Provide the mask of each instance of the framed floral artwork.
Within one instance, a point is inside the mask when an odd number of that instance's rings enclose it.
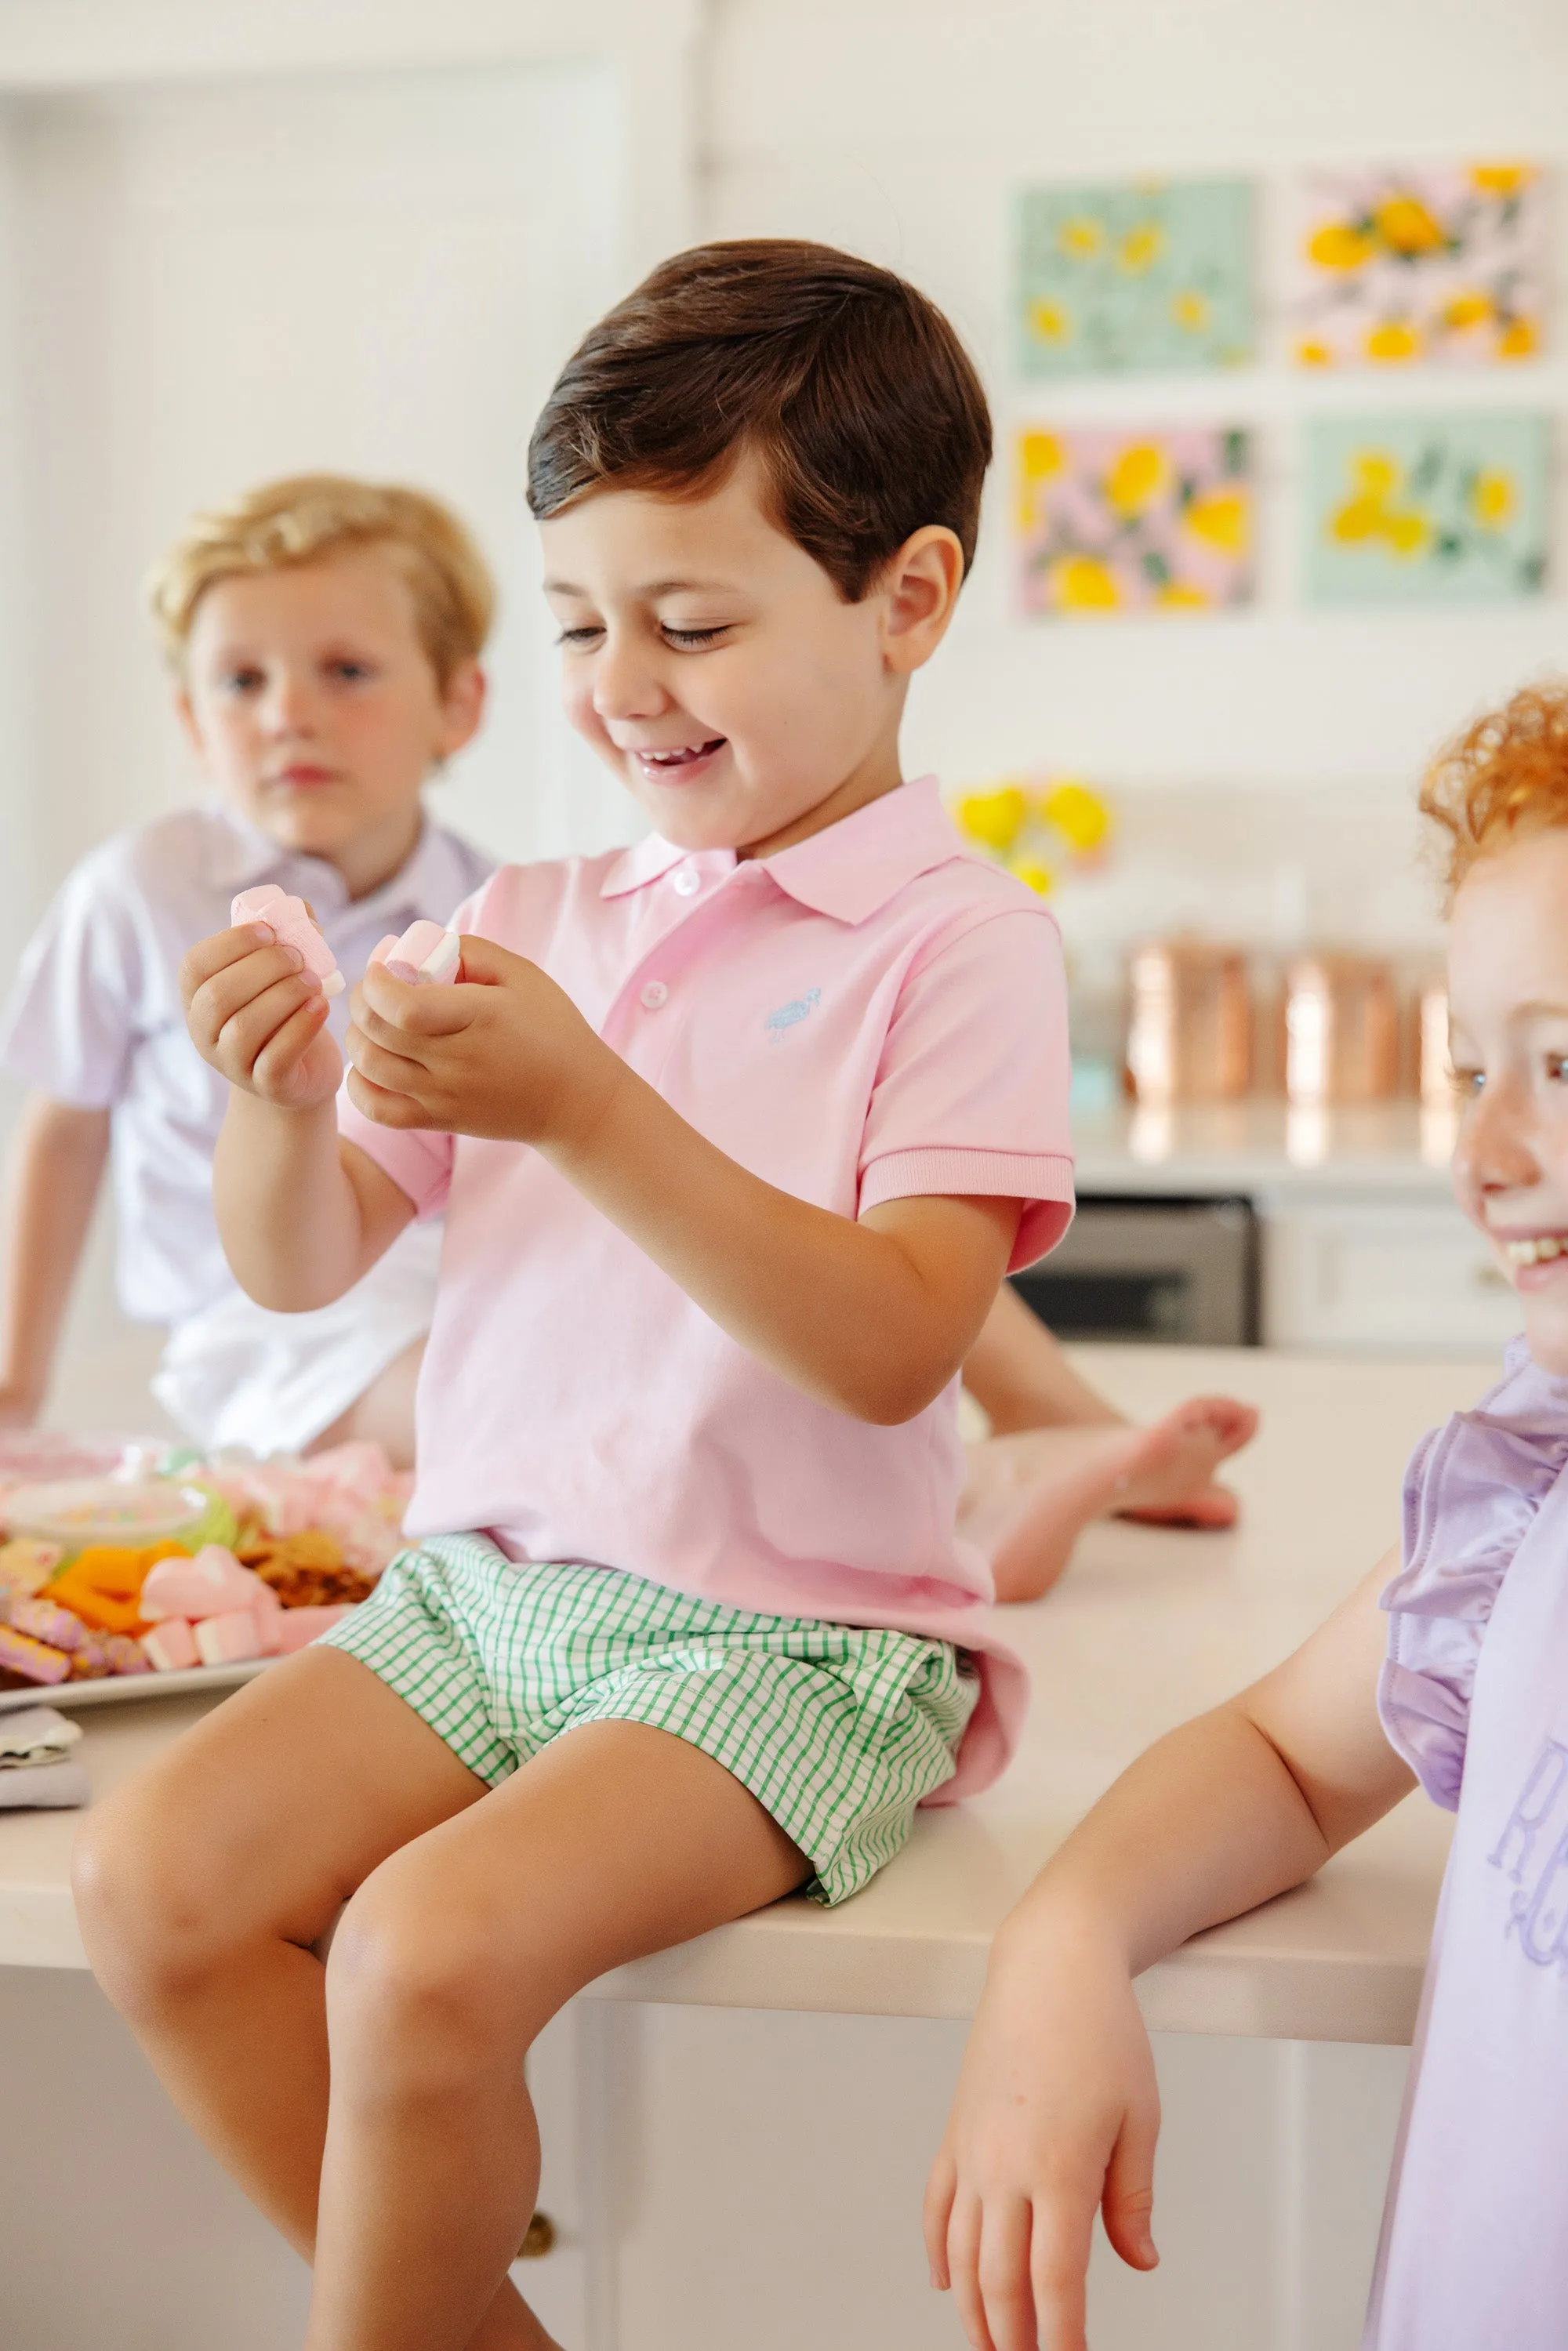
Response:
[[[1019,591],[1022,609],[1030,616],[1071,617],[1214,612],[1246,604],[1253,597],[1255,518],[1251,436],[1242,428],[1183,425],[1149,430],[1027,427],[1019,434],[1015,454]]]
[[[1290,332],[1297,362],[1314,368],[1505,363],[1529,358],[1541,348],[1547,305],[1547,187],[1542,172],[1526,162],[1481,163],[1314,171],[1299,185]]]
[[[1542,593],[1547,575],[1551,422],[1544,414],[1497,412],[1459,414],[1438,413],[1422,415],[1319,418],[1307,425],[1305,445],[1306,585],[1310,600],[1319,604],[1506,602]]]
[[[1253,213],[1251,186],[1242,180],[1194,180],[1028,188],[1018,206],[1017,331],[1021,371],[1035,378],[1105,372],[1204,370],[1240,364],[1251,357],[1253,341]]]

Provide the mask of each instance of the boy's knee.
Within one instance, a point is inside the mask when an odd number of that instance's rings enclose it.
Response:
[[[203,1982],[232,1942],[231,1911],[213,1876],[194,1867],[175,1824],[132,1789],[93,1808],[82,1823],[73,1854],[72,1882],[78,1924],[94,1973],[110,2001],[132,2022],[153,2021]]]
[[[334,2065],[364,2060],[366,2080],[379,2095],[437,2094],[490,2068],[514,2045],[519,2061],[538,2025],[529,2019],[527,1971],[514,1972],[483,1904],[443,1899],[423,1881],[423,1872],[395,1857],[371,1876],[349,1903],[334,1936],[328,1963],[328,2002]]]

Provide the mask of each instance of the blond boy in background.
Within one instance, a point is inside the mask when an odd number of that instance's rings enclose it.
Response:
[[[153,1393],[198,1445],[302,1450],[352,1436],[379,1437],[400,1464],[412,1459],[413,1385],[434,1295],[439,1230],[414,1229],[335,1306],[300,1316],[267,1312],[246,1299],[226,1267],[211,1206],[212,1157],[228,1089],[190,1046],[175,978],[189,942],[227,924],[235,893],[268,881],[308,901],[351,987],[379,939],[422,916],[444,921],[490,872],[494,861],[427,815],[423,787],[476,732],[486,698],[481,657],[494,612],[494,585],[479,550],[452,512],[423,493],[319,474],[278,481],[194,519],[152,576],[149,597],[173,675],[176,709],[214,797],[110,839],[72,872],[27,949],[0,1036],[0,1061],[30,1085],[13,1174],[0,1340],[0,1422],[26,1423],[40,1411],[105,1165],[113,1163],[119,1298],[128,1317],[170,1330]]]

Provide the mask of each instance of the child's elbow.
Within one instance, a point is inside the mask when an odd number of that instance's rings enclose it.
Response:
[[[943,1392],[951,1375],[945,1368],[938,1374],[920,1366],[891,1365],[878,1368],[847,1383],[833,1401],[851,1416],[871,1425],[889,1427],[902,1426],[918,1417]]]

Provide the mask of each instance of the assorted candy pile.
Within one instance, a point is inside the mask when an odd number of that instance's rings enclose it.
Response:
[[[381,1447],[368,1442],[341,1446],[305,1461],[164,1455],[139,1447],[117,1448],[107,1470],[101,1451],[46,1439],[0,1444],[0,1689],[54,1686],[66,1681],[173,1671],[286,1655],[306,1646],[366,1597],[399,1545],[410,1479],[392,1471]]]

